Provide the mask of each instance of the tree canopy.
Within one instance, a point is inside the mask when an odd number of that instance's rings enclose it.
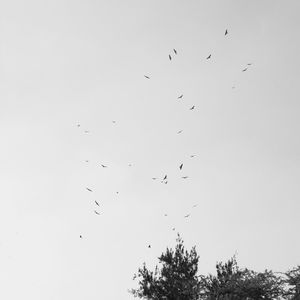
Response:
[[[198,266],[199,258],[195,246],[189,251],[185,249],[183,239],[178,235],[176,242],[175,249],[168,248],[158,258],[159,265],[155,267],[154,271],[149,270],[144,263],[135,275],[133,279],[138,279],[138,288],[130,290],[132,294],[140,299],[155,300],[233,300],[237,299],[256,300],[286,299],[291,300],[300,300],[300,265],[284,273],[279,274],[267,269],[263,272],[258,272],[245,268],[239,268],[235,255],[226,262],[218,262],[216,265],[216,275],[211,274],[205,275],[198,274]]]

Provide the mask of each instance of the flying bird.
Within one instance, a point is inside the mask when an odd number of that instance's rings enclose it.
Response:
[[[173,227],[172,230],[175,231],[175,227]]]
[[[210,59],[211,57],[211,53],[210,55],[205,59]]]
[[[253,64],[251,63],[246,64],[249,66],[250,66]]]
[[[99,212],[98,212],[95,210],[94,209],[95,214],[100,215]]]
[[[150,77],[145,75],[144,76],[145,78],[150,79]]]
[[[179,170],[182,170],[183,164],[181,164],[179,168],[181,169]]]
[[[196,107],[194,106],[193,106],[189,109],[192,110]]]
[[[165,217],[169,215],[165,214],[164,214]]]
[[[78,124],[77,123],[77,127],[80,127],[82,125]]]
[[[100,206],[98,202],[95,200],[95,204],[98,206]]]
[[[78,236],[82,239],[82,235]]]
[[[183,98],[183,94],[181,94],[178,98],[178,99],[182,99]]]
[[[89,133],[89,131],[87,130],[83,131],[86,133]]]
[[[151,248],[151,245],[148,245],[148,248]]]
[[[228,30],[226,28],[225,35],[229,34],[228,33]]]
[[[107,166],[102,164],[100,165],[104,168],[107,168]]]
[[[169,60],[172,60],[172,58],[170,54],[169,56]]]
[[[191,158],[195,157],[195,155],[190,155]]]
[[[165,175],[163,179],[164,180],[168,179],[167,178],[167,175]]]
[[[241,71],[244,72],[249,68],[246,68]]]
[[[194,207],[193,208],[197,207],[197,204],[196,204],[192,206]]]
[[[188,176],[184,176],[181,178],[186,179],[188,178]]]
[[[115,124],[117,122],[114,120],[111,122]]]
[[[188,214],[183,217],[186,218],[190,216],[190,214]]]
[[[151,179],[156,180],[158,179],[154,177],[154,178]]]
[[[177,52],[176,49],[173,49],[174,52],[177,56]]]
[[[182,133],[182,130],[181,130],[176,133],[178,134]]]
[[[92,190],[86,187],[87,190],[91,192],[92,192]]]

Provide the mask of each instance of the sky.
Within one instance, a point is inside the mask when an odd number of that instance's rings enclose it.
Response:
[[[299,120],[300,36],[299,1],[259,0],[197,0],[181,1],[177,0],[81,1],[76,0],[29,1],[0,1],[0,179],[1,183],[0,196],[0,299],[59,300],[134,299],[128,290],[137,286],[132,277],[144,261],[151,269],[157,262],[157,257],[168,247],[174,247],[177,233],[182,236],[188,250],[195,245],[200,256],[199,269],[200,274],[213,273],[216,261],[224,261],[237,254],[238,265],[260,271],[267,269],[283,271],[300,264],[300,244],[298,236],[300,223],[299,185],[300,161]],[[168,184],[160,183],[167,173]]]

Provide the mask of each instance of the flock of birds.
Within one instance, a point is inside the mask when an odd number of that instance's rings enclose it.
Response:
[[[156,177],[152,177],[152,180],[157,181],[155,180],[160,180],[160,183],[164,184],[168,184],[168,176],[166,173],[162,178]],[[100,215],[99,211],[100,205],[95,199],[94,202],[97,207],[94,211],[95,215]],[[242,70],[242,72],[244,72],[248,70],[248,69],[252,64],[253,63],[248,63]],[[184,166],[184,162],[179,165],[179,170],[182,171]],[[178,55],[178,51],[174,48],[172,51],[174,55]],[[212,58],[212,54],[209,54],[206,58],[206,60],[210,60]],[[172,61],[173,58],[171,54],[167,54],[170,61]],[[143,75],[146,79],[150,80],[152,78],[148,75]],[[191,216],[190,212],[182,217],[187,218]],[[187,179],[190,177],[186,175],[185,175],[180,177],[183,179]],[[93,191],[91,188],[87,187],[86,188],[87,191],[92,193]],[[177,99],[183,99],[184,95],[182,94],[177,97]],[[99,165],[103,168],[107,168],[109,166],[102,164]],[[226,37],[229,33],[227,29],[226,28],[224,36],[225,35]],[[193,106],[189,108],[189,110],[193,110],[195,109],[195,105],[193,105]],[[84,133],[88,134],[90,130],[84,130]],[[176,134],[181,134],[183,130],[179,130]],[[190,158],[194,158],[196,155],[195,156],[194,154],[189,156]],[[191,207],[193,208],[197,207],[197,203]],[[113,120],[112,123],[116,124],[116,120]],[[81,125],[77,123],[77,127],[81,127]],[[171,228],[174,232],[175,228],[175,227]],[[82,239],[83,237],[82,235],[78,236]],[[133,165],[129,164],[127,165],[130,167]],[[165,214],[163,215],[166,217],[169,215]],[[151,248],[151,245],[148,245],[148,248]],[[87,159],[86,162],[90,162]],[[231,88],[235,88],[234,86]]]

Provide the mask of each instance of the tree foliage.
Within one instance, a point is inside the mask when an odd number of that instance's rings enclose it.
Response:
[[[258,272],[245,268],[239,268],[235,256],[224,263],[219,261],[216,265],[216,275],[198,275],[198,267],[199,257],[194,246],[190,251],[185,250],[182,238],[178,236],[175,250],[168,248],[158,259],[160,264],[152,271],[148,270],[145,264],[139,269],[135,277],[139,279],[138,288],[130,290],[132,294],[142,299],[153,300],[245,300],[274,300],[279,299],[296,300],[300,300],[300,266],[289,271],[280,276],[269,270],[262,272]]]
[[[145,264],[138,271],[138,273],[134,276],[139,279],[138,288],[131,291],[134,295],[140,298],[145,299],[162,300],[160,299],[177,300],[196,300],[198,293],[198,280],[197,276],[199,259],[195,247],[189,251],[185,250],[182,239],[178,235],[175,251],[169,248],[158,258],[161,269],[157,265],[154,271],[150,271],[147,269]]]

